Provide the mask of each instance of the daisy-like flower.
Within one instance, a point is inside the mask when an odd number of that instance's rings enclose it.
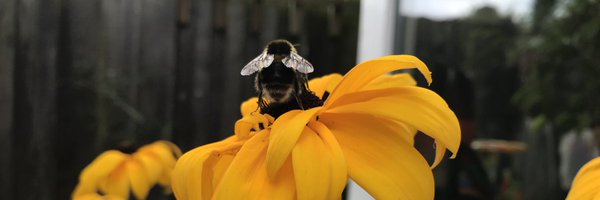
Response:
[[[574,179],[572,183],[571,188],[566,199],[569,200],[585,200],[600,199],[600,158],[595,158],[583,166],[579,171]]]
[[[137,199],[146,199],[148,193],[151,188],[158,183],[170,192],[171,174],[177,159],[181,154],[180,148],[168,141],[158,141],[151,144],[141,147],[134,153],[130,155],[116,150],[110,150],[105,152],[100,155],[82,171],[79,178],[79,182],[72,195],[72,199],[129,199],[129,195],[131,190]],[[99,195],[100,191],[104,196]]]
[[[184,154],[177,162],[173,175],[173,191],[179,200],[194,199],[340,199],[349,176],[377,199],[434,199],[434,179],[429,164],[413,146],[415,131],[420,130],[436,140],[436,157],[431,167],[435,167],[442,159],[447,148],[455,155],[458,150],[460,139],[460,130],[456,116],[441,97],[432,91],[415,86],[415,82],[409,75],[386,75],[391,71],[415,68],[423,74],[427,81],[431,83],[431,75],[425,64],[415,57],[406,55],[395,55],[382,57],[359,64],[344,76],[335,74],[311,80],[308,86],[321,98],[327,96],[323,106],[305,110],[292,110],[275,119],[267,115],[259,114],[255,98],[244,102],[241,107],[243,118],[236,122],[234,135],[222,141],[202,146]]]

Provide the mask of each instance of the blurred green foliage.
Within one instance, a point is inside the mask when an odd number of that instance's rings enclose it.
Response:
[[[511,104],[510,99],[519,87],[518,74],[518,69],[511,54],[519,35],[519,28],[510,18],[499,15],[495,9],[491,7],[481,7],[465,20],[464,57],[464,69],[474,83],[474,98],[475,114],[477,121],[477,131],[480,137],[484,137],[506,139],[514,139],[518,130],[521,119],[520,114],[517,107]]]
[[[532,28],[529,33],[524,36],[520,47],[521,55],[520,61],[522,65],[524,84],[513,98],[528,115],[535,117],[537,121],[542,120],[551,124],[560,132],[567,130],[600,125],[600,0],[573,0],[569,1],[541,0],[536,3]]]

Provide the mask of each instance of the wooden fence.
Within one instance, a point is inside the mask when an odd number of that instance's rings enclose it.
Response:
[[[359,1],[332,0],[328,1],[208,0],[180,0],[176,1],[154,0],[102,0],[88,1],[66,0],[1,0],[0,5],[0,191],[4,199],[68,199],[81,169],[101,152],[113,148],[135,147],[160,139],[172,140],[184,150],[223,138],[233,133],[233,124],[239,116],[239,104],[253,95],[252,78],[239,76],[241,67],[259,53],[264,44],[273,39],[285,38],[299,44],[300,52],[315,65],[315,76],[336,71],[344,72],[355,64]]]

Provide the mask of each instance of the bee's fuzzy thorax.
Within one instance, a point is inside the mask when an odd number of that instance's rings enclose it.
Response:
[[[266,53],[268,54],[279,55],[288,55],[292,52],[297,52],[295,48],[289,41],[280,39],[279,40],[275,40],[269,43],[265,48]]]

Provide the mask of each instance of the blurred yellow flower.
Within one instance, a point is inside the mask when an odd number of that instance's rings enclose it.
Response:
[[[391,71],[415,68],[421,72],[430,84],[431,76],[425,64],[415,57],[404,55],[382,57],[359,64],[344,76],[334,74],[311,80],[308,84],[318,97],[328,96],[323,106],[310,109],[289,111],[276,119],[257,113],[256,98],[245,102],[241,106],[243,118],[235,124],[235,135],[219,142],[199,147],[183,155],[177,163],[173,175],[173,191],[179,200],[195,199],[339,199],[349,176],[377,199],[434,199],[433,175],[427,162],[413,146],[416,130],[420,130],[436,140],[436,157],[432,167],[440,162],[447,148],[455,155],[460,144],[460,129],[457,118],[442,98],[432,91],[415,86],[415,82],[408,74],[386,75]]]
[[[89,194],[84,194],[76,197],[75,196],[73,200],[124,200],[126,199],[118,196],[110,195],[100,195],[96,193],[87,193]]]
[[[600,158],[595,158],[583,166],[579,171],[573,181],[571,188],[567,197],[567,200],[585,200],[600,199]]]
[[[90,164],[82,170],[79,178],[79,182],[72,195],[72,199],[129,199],[130,189],[137,199],[145,199],[150,189],[157,183],[164,187],[168,190],[171,182],[171,173],[177,159],[182,153],[177,146],[167,141],[158,141],[140,148],[135,153],[128,155],[116,150],[110,150],[105,152],[100,155]],[[106,195],[104,196],[98,195],[98,191]]]

